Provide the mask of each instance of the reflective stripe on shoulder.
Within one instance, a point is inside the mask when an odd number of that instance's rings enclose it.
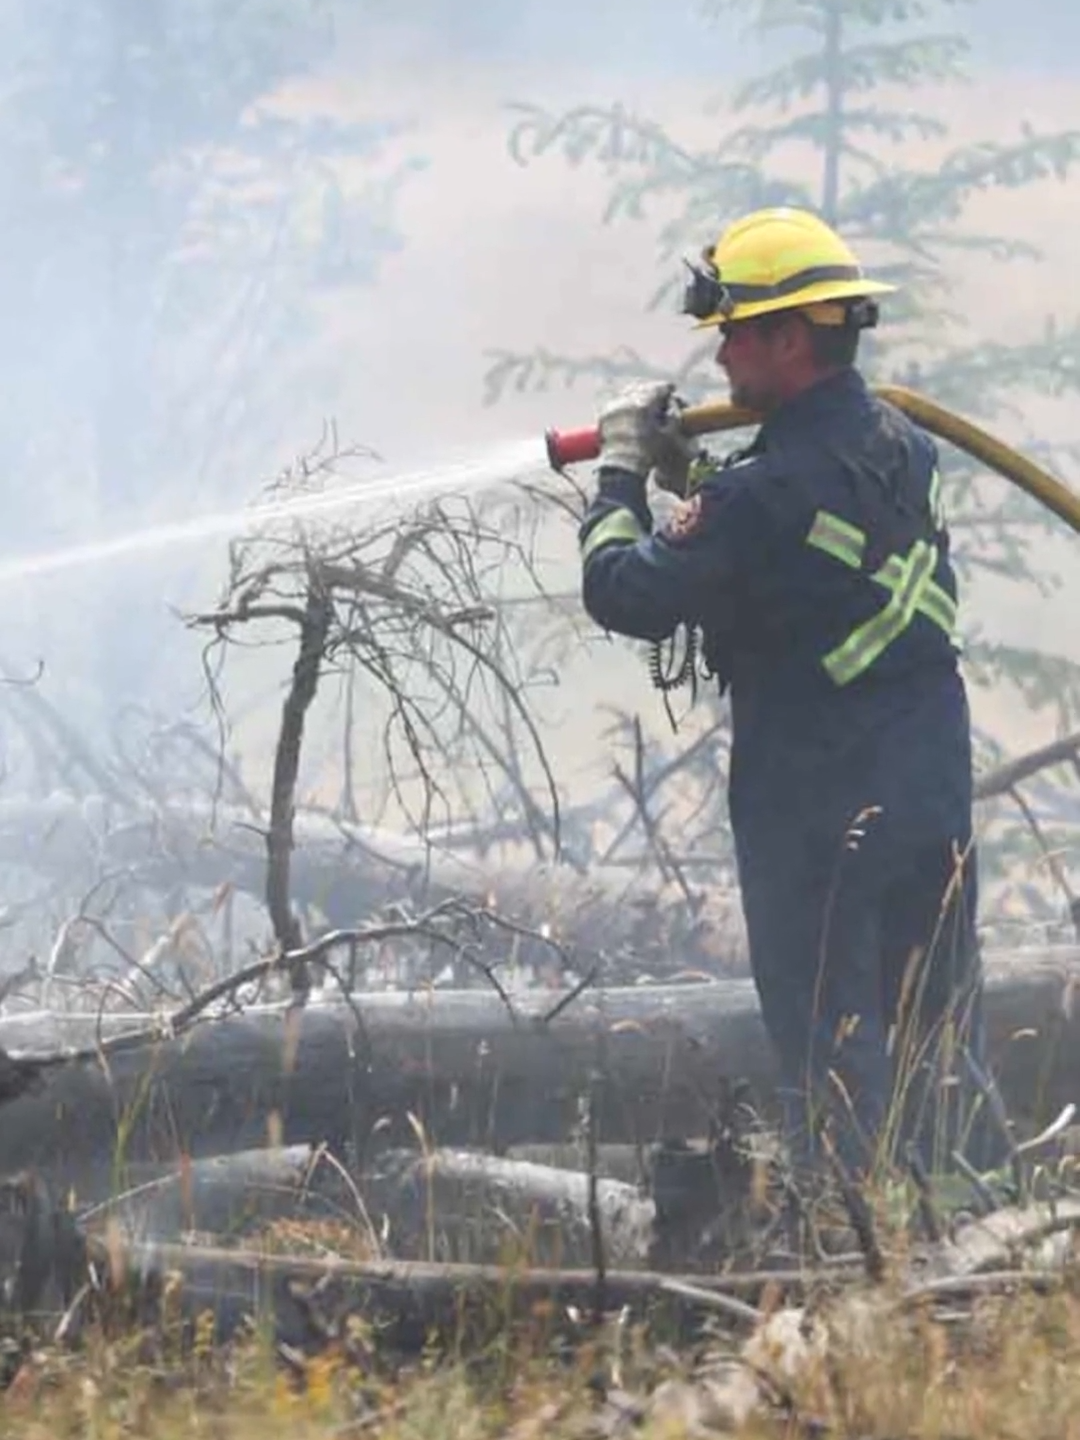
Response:
[[[619,507],[611,511],[596,523],[581,543],[580,551],[582,561],[587,560],[590,555],[603,545],[614,542],[635,543],[646,533],[632,511],[624,507]]]
[[[807,544],[854,568],[861,568],[866,542],[865,534],[857,527],[827,511],[819,510],[815,515],[813,523],[807,537]]]

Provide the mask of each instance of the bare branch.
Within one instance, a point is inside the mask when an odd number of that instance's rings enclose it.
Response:
[[[1080,749],[1080,730],[1021,756],[976,779],[973,792],[976,800],[990,799],[1010,792],[1019,784],[1045,769],[1057,764],[1073,760]]]

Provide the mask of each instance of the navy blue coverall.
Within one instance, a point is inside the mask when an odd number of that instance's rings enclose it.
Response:
[[[681,621],[700,627],[705,658],[731,696],[730,810],[754,982],[781,1071],[785,1128],[796,1167],[820,1160],[815,1131],[827,1115],[839,1157],[851,1173],[865,1174],[884,1143],[896,1160],[913,1139],[928,1170],[948,1169],[954,1145],[985,1170],[1003,1159],[1001,1132],[981,1099],[981,970],[975,931],[977,872],[973,842],[969,711],[953,638],[958,591],[939,505],[937,451],[929,436],[872,393],[855,368],[825,379],[769,415],[747,449],[706,471],[677,524],[655,532],[642,478],[601,466],[598,493],[580,526],[584,608],[606,630],[648,640],[667,639]]]

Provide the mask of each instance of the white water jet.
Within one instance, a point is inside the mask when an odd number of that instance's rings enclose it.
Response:
[[[383,500],[399,506],[429,495],[444,493],[475,493],[547,467],[543,443],[535,438],[505,445],[485,459],[466,461],[344,484],[315,493],[159,524],[113,537],[65,545],[51,550],[0,560],[0,585],[26,580],[219,537],[238,539],[273,521],[308,518],[331,513],[365,509]]]

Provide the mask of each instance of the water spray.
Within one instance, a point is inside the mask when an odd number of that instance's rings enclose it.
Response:
[[[472,494],[505,482],[511,477],[542,468],[543,454],[534,439],[504,445],[485,459],[467,461],[336,486],[314,494],[299,495],[231,510],[164,523],[104,539],[96,539],[0,561],[0,585],[30,579],[220,537],[239,539],[272,522],[313,519],[318,516],[365,509],[385,500],[398,505],[435,494]]]

